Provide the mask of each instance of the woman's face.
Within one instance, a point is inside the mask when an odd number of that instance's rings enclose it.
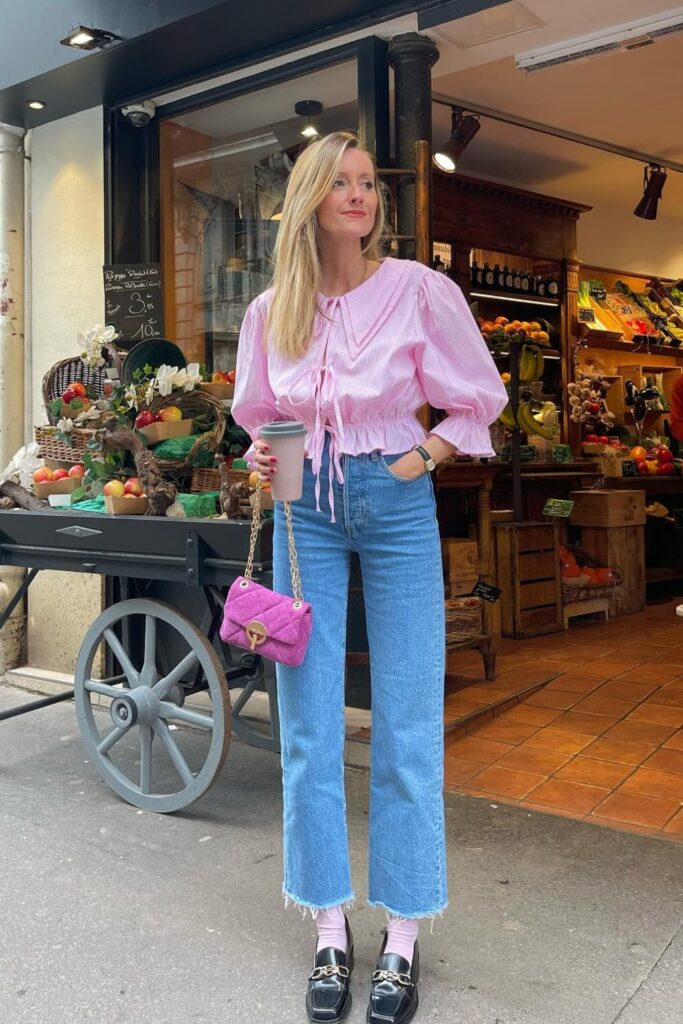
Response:
[[[368,235],[374,225],[378,202],[374,168],[372,162],[366,153],[356,148],[346,148],[339,174],[331,190],[317,209],[316,214],[319,231],[340,239],[360,239]]]

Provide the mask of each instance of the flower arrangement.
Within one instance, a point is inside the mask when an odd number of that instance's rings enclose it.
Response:
[[[120,336],[113,326],[104,327],[98,324],[84,333],[78,331],[77,338],[81,350],[80,356],[84,364],[92,369],[101,369],[105,364],[105,360],[101,350]]]
[[[113,395],[112,410],[124,418],[130,418],[130,413],[136,413],[142,408],[149,406],[157,396],[167,397],[175,392],[186,393],[191,392],[202,380],[201,364],[193,363],[184,368],[162,365],[155,372],[151,366],[147,365],[133,372],[133,382],[122,386]]]

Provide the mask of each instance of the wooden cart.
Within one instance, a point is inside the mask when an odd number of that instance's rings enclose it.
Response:
[[[77,659],[73,690],[22,705],[0,713],[0,721],[74,697],[81,736],[91,760],[104,780],[125,800],[140,808],[167,813],[184,808],[204,794],[220,773],[228,751],[231,731],[251,744],[279,751],[279,725],[274,676],[265,671],[263,659],[257,654],[223,645],[218,635],[227,588],[244,569],[249,545],[250,521],[212,520],[98,515],[55,510],[40,512],[0,511],[0,564],[22,566],[29,570],[20,589],[0,617],[0,629],[23,598],[38,572],[45,569],[104,574],[115,592],[112,603],[96,617],[85,636]],[[272,566],[272,519],[263,519],[255,554],[254,578],[269,585]],[[269,733],[242,712],[255,690],[265,690],[270,707]],[[98,652],[102,652],[105,678],[96,678],[92,671]],[[184,599],[170,603],[154,594],[164,587]],[[231,707],[230,689],[239,687],[242,691]]]

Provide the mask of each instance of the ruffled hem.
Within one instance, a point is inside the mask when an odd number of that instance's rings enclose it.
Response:
[[[359,423],[344,422],[343,429],[343,453],[353,456],[371,452],[378,449],[385,454],[395,454],[404,452],[425,439],[428,435],[420,422],[411,416],[391,420],[385,418]],[[307,431],[305,443],[305,455],[310,458],[314,447],[314,437],[316,431],[312,428]]]
[[[449,416],[434,427],[431,432],[438,435],[457,448],[460,453],[481,458],[490,458],[496,454],[491,444],[488,424],[475,420],[472,416],[465,413],[456,413]]]

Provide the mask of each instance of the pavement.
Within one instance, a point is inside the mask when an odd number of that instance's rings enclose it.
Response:
[[[120,800],[97,774],[82,745],[72,703],[65,703],[0,723],[0,1024],[305,1024],[304,993],[314,947],[313,924],[281,899],[281,803],[278,756],[233,740],[222,775],[207,794],[187,810],[168,816],[143,812]],[[468,797],[446,794],[451,905],[443,918],[421,927],[420,1005],[415,1023],[441,1021],[447,1024],[680,1024],[683,1019],[683,845]],[[372,967],[380,945],[384,912],[366,905],[368,775],[347,768],[350,844],[358,904],[350,916],[357,951],[350,1024],[364,1022]],[[26,701],[25,693],[0,684],[0,709]]]

